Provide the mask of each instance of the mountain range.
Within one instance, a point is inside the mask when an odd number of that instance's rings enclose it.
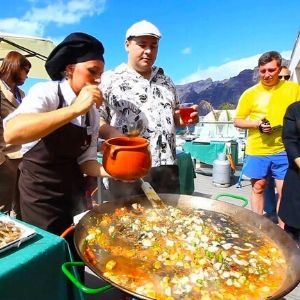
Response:
[[[191,102],[195,104],[198,104],[200,109],[204,110],[203,113],[206,113],[206,109],[202,104],[207,102],[211,105],[213,109],[218,109],[226,103],[231,108],[235,108],[242,93],[247,89],[257,83],[258,79],[257,72],[254,68],[254,70],[247,69],[240,72],[237,76],[227,79],[220,81],[213,81],[211,78],[181,85],[177,85],[176,88],[179,98],[181,102]]]
[[[244,91],[258,82],[258,68],[251,69],[246,69],[242,71],[236,76],[220,81],[214,81],[210,78],[182,85],[177,85],[176,88],[179,98],[181,102],[191,102],[199,105],[199,111],[200,115],[204,115],[212,109],[235,109],[241,95]],[[288,65],[288,61],[283,59],[283,65]]]

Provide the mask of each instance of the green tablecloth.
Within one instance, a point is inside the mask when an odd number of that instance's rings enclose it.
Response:
[[[193,194],[194,190],[194,179],[196,176],[192,159],[190,153],[187,153],[184,152],[177,154],[177,163],[179,168],[180,184],[180,193],[182,194],[186,194],[190,195]]]
[[[212,165],[214,161],[218,157],[218,153],[224,153],[226,150],[226,143],[224,142],[185,142],[182,147],[183,147],[184,151],[191,154],[192,158],[207,164]],[[237,143],[233,141],[232,143],[231,141],[231,151],[233,160],[236,165],[238,164],[238,156]]]
[[[27,226],[34,228],[37,233],[33,238],[21,244],[19,248],[12,248],[0,254],[0,299],[7,300],[75,300],[84,299],[83,295],[77,289],[72,287],[67,279],[61,270],[61,265],[65,262],[70,260],[70,256],[68,247],[66,241],[58,236],[52,234],[33,226],[23,223]]]

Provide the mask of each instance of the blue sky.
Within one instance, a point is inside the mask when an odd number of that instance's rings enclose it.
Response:
[[[271,50],[276,50],[282,53],[285,59],[289,59],[300,27],[300,0],[283,1],[279,0],[150,0],[44,0],[11,0],[5,2],[5,9],[1,9],[0,22],[0,32],[38,36],[52,39],[57,43],[71,32],[82,31],[93,35],[101,40],[105,47],[106,69],[110,69],[127,60],[127,56],[124,47],[125,32],[130,25],[137,21],[144,19],[151,21],[159,28],[163,35],[160,44],[158,58],[155,64],[164,68],[166,73],[178,84],[210,78],[214,80],[221,80],[237,75],[242,69],[255,67],[259,54]],[[33,82],[28,80],[27,86]]]

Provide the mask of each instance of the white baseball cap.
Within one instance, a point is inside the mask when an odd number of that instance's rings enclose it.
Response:
[[[136,23],[135,23],[127,30],[126,35],[126,39],[130,38],[128,37],[145,36],[153,36],[159,39],[161,38],[161,34],[159,30],[156,26],[149,22],[145,20],[143,20]]]

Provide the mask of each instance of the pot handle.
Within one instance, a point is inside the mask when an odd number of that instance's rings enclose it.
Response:
[[[81,283],[70,271],[69,268],[74,267],[82,267],[86,265],[82,262],[65,262],[62,266],[62,271],[71,282],[80,290],[85,293],[92,294],[102,293],[112,288],[112,286],[108,284],[102,286],[98,288],[90,288]]]
[[[246,207],[248,204],[248,199],[242,196],[230,194],[231,193],[222,193],[218,194],[215,198],[215,200],[219,200],[220,197],[227,197],[237,199],[242,201],[243,202],[242,207]]]
[[[115,159],[118,151],[120,151],[124,150],[124,147],[122,146],[114,146],[114,148],[110,150],[110,153],[109,154],[112,159]],[[134,147],[133,148],[129,148],[125,150],[127,151],[136,151],[136,148]],[[147,151],[149,151],[148,148]]]
[[[109,154],[111,158],[111,159],[115,160],[116,158],[117,152],[121,150],[121,147],[115,146],[114,148],[110,150],[110,154]]]

